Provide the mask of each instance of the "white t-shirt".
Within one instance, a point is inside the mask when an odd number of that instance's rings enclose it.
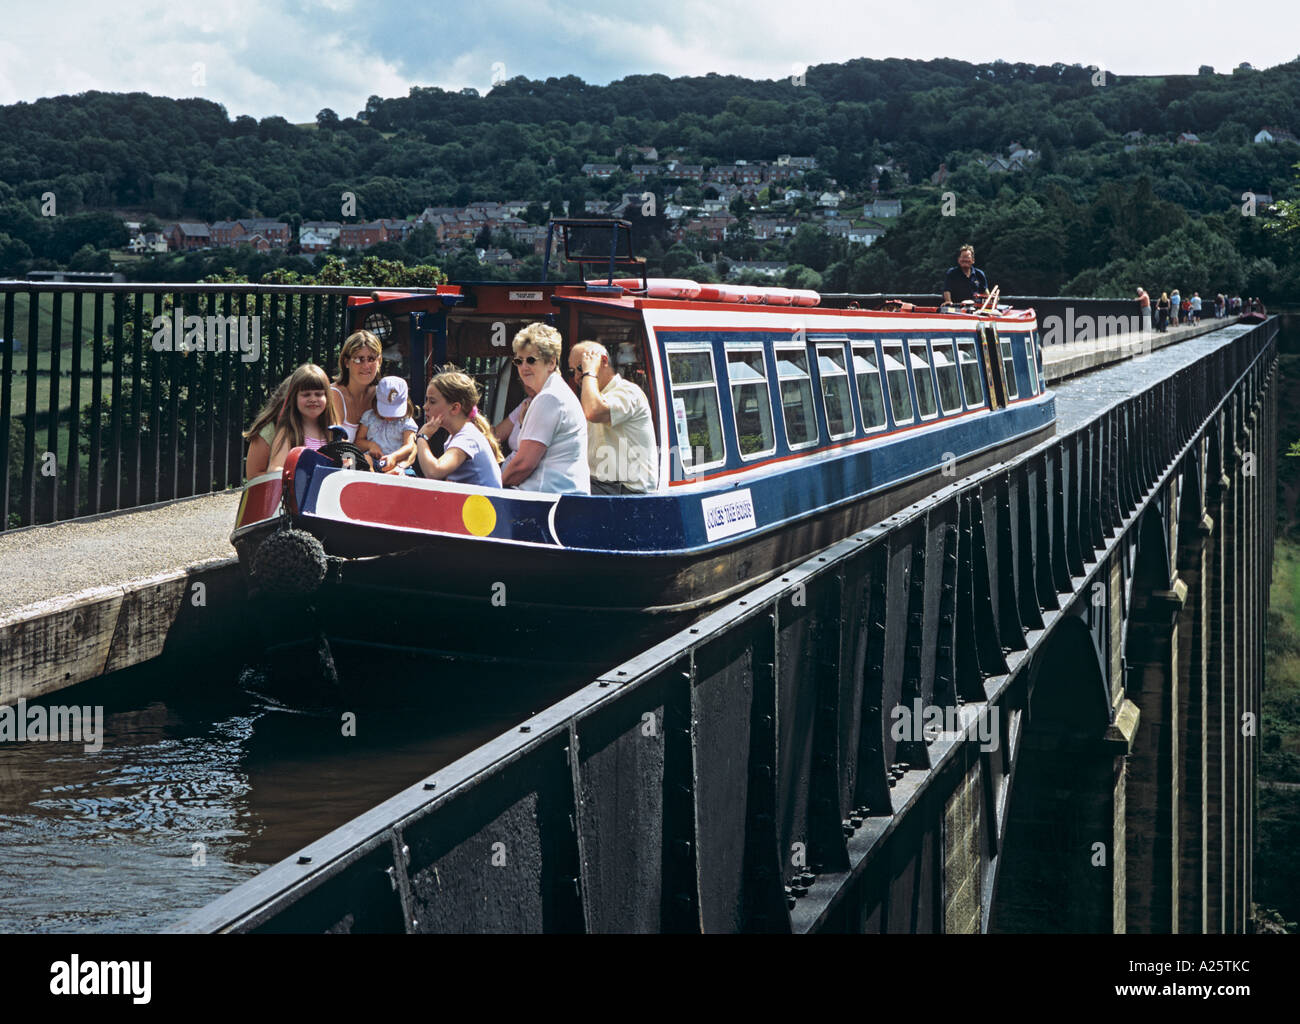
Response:
[[[563,382],[560,373],[552,372],[526,412],[520,434],[520,443],[531,440],[546,445],[546,451],[538,465],[530,476],[517,485],[519,489],[552,493],[590,493],[590,477],[587,459],[587,422],[578,399]]]
[[[588,460],[591,479],[608,482],[619,482],[634,490],[649,492],[657,489],[658,460],[649,405],[642,388],[616,374],[600,393],[609,405],[610,423],[588,423]]]
[[[518,450],[524,412],[521,412],[523,404],[522,402],[517,406],[508,414],[508,418],[512,425],[511,431],[507,440],[507,444],[512,453]]]

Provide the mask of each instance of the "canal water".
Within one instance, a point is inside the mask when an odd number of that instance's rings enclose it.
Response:
[[[288,708],[246,690],[229,670],[166,672],[145,668],[114,674],[50,696],[46,706],[103,706],[103,749],[87,753],[82,743],[0,742],[0,932],[157,932],[272,864],[461,756],[589,681],[563,669],[540,666],[489,667],[444,661],[400,659],[388,654],[348,668],[367,675],[354,706],[310,711]]]

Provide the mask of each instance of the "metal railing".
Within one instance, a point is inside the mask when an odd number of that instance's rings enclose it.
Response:
[[[1114,401],[1024,455],[958,482],[730,603],[258,875],[171,928],[179,932],[762,931],[933,931],[946,927],[939,883],[914,866],[943,848],[941,813],[908,830],[899,821],[923,799],[943,811],[965,773],[962,758],[980,758],[989,794],[1009,784],[1013,750],[975,752],[970,736],[929,747],[891,735],[890,708],[969,705],[964,730],[978,717],[1025,711],[1028,654],[1075,608],[1112,644],[1116,635],[1094,601],[1093,583],[1109,586],[1111,564],[1127,575],[1133,530],[1160,487],[1200,472],[1214,482],[1241,465],[1240,443],[1267,391],[1276,353],[1277,321],[1268,322]],[[989,878],[1002,836],[980,847],[979,877]],[[1275,405],[1257,417],[1265,449],[1275,442]],[[1271,563],[1271,513],[1263,517],[1265,565]],[[1273,494],[1271,462],[1260,477],[1259,494]],[[899,905],[891,922],[881,911],[893,897]],[[805,852],[799,869],[786,856],[796,847]],[[1001,676],[993,697],[985,684]]]
[[[0,478],[0,531],[142,506],[235,487],[242,479],[243,443],[240,435],[272,389],[301,362],[312,360],[332,371],[344,327],[347,295],[372,293],[373,288],[238,284],[89,284],[0,281],[0,450],[5,456],[5,472]]]
[[[240,484],[244,449],[241,434],[270,392],[298,364],[309,359],[331,370],[343,334],[347,295],[372,293],[372,287],[226,284],[94,284],[0,281],[0,451],[5,452],[5,472],[0,478],[0,531],[132,508],[222,490]],[[1050,341],[1048,317],[1059,316],[1065,337],[1086,318],[1099,323],[1137,312],[1135,301],[1036,297],[1004,300],[1037,308],[1045,342]],[[824,304],[838,306],[885,296],[827,295]],[[918,302],[934,301],[934,296],[892,296]],[[231,350],[231,316],[239,339]]]

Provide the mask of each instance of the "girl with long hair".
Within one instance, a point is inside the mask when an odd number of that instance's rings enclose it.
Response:
[[[245,467],[245,479],[251,479],[267,472],[279,414],[284,402],[291,377],[285,377],[269,396],[250,426],[242,435],[249,445]]]
[[[334,412],[328,400],[330,382],[325,371],[315,364],[305,363],[298,367],[290,377],[277,420],[277,427],[267,471],[282,469],[290,451],[297,446],[318,449],[330,440],[329,428],[334,424]]]

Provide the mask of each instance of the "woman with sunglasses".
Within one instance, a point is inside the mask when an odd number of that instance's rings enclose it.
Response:
[[[344,430],[348,441],[354,441],[362,413],[373,406],[375,389],[382,365],[382,347],[378,337],[369,331],[362,330],[349,335],[342,348],[339,359],[339,373],[330,387],[329,400],[335,423]]]
[[[558,371],[563,339],[556,328],[539,322],[524,327],[513,339],[514,362],[525,390],[534,395],[523,418],[518,450],[502,469],[503,486],[552,493],[590,493],[590,480],[587,457],[587,422],[578,400]]]

